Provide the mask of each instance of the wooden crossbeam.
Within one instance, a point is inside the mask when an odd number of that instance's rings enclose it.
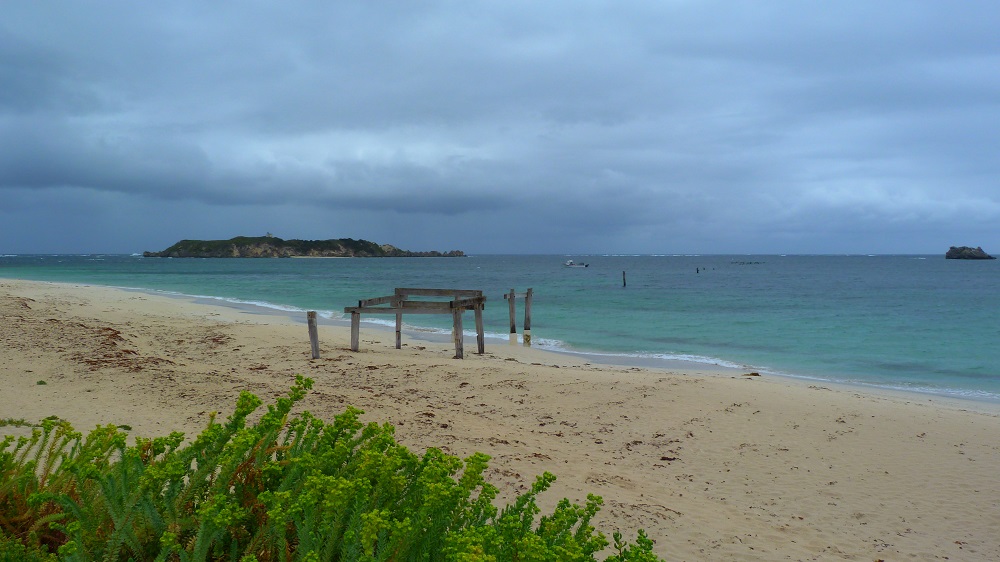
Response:
[[[408,306],[398,307],[346,307],[343,312],[348,313],[381,314],[450,314],[454,309],[447,305],[450,303],[444,303],[444,307],[437,306],[427,307],[423,306],[419,307],[412,307]],[[463,310],[469,310],[472,308],[460,308]]]
[[[393,303],[398,300],[398,296],[392,295],[390,296],[376,297],[376,298],[360,300],[358,306],[363,307],[373,306],[390,303],[389,304]]]
[[[399,296],[414,296],[437,297],[445,297],[464,298],[482,296],[482,291],[476,290],[437,289],[429,288],[397,288],[394,293]]]
[[[475,297],[451,301],[447,303],[452,309],[474,309],[477,307],[484,307],[485,297],[479,296]]]

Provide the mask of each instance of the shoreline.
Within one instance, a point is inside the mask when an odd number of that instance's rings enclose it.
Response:
[[[604,366],[610,368],[635,368],[654,371],[690,371],[700,375],[739,376],[748,372],[759,372],[762,376],[773,377],[794,385],[828,385],[843,391],[913,402],[936,402],[953,408],[1000,415],[1000,401],[963,395],[957,390],[951,393],[905,389],[863,382],[851,382],[817,376],[798,375],[761,369],[750,366],[731,366],[713,362],[629,355],[591,351],[556,349],[542,345],[523,348],[519,335],[517,345],[511,345],[506,336],[487,333],[486,340],[489,347],[497,346],[522,348],[528,352],[570,357],[584,365]],[[120,290],[184,301],[201,306],[229,309],[244,314],[283,318],[293,324],[306,325],[305,311],[271,303],[251,302],[233,298],[186,294],[164,290],[96,284],[84,282],[40,281],[0,277],[0,283],[5,281],[44,284],[59,286]],[[403,338],[416,341],[451,346],[451,335],[436,328],[409,327],[404,323]],[[362,317],[362,331],[368,329],[382,333],[385,338],[394,338],[394,328],[387,323],[377,322]],[[319,325],[349,330],[350,323],[348,319],[324,317],[321,313],[318,318]],[[309,256],[297,256],[310,259],[347,259],[340,257]],[[474,332],[466,331],[466,338],[475,338]],[[325,311],[333,314],[337,311]]]
[[[657,371],[687,370],[707,374],[737,376],[747,372],[758,372],[762,375],[779,378],[797,384],[836,386],[842,390],[884,396],[913,401],[936,400],[957,407],[966,407],[989,413],[994,412],[1000,413],[1000,400],[964,395],[958,390],[943,392],[916,390],[885,386],[873,383],[843,381],[832,377],[799,375],[768,370],[750,366],[725,365],[708,358],[704,361],[691,360],[552,348],[543,344],[526,348],[533,351],[571,357],[585,363],[613,367],[634,367]],[[229,308],[246,313],[289,318],[292,323],[305,324],[305,310],[291,310],[272,303],[249,302],[223,297],[201,296],[143,288],[111,287],[118,289],[187,300],[199,304]],[[409,327],[404,323],[403,336],[416,340],[450,345],[452,335],[436,328]],[[393,338],[394,328],[387,322],[378,322],[362,317],[361,328],[381,331]],[[349,328],[349,319],[327,318],[320,315],[318,320],[321,325]],[[510,346],[508,336],[486,333],[487,345]],[[466,338],[475,338],[474,332],[466,331]],[[82,283],[77,285],[100,287],[108,286]],[[517,348],[522,346],[519,334]]]
[[[536,326],[534,348],[577,355],[595,363],[667,369],[682,368],[713,368],[717,365],[826,384],[848,384],[866,392],[888,390],[945,399],[1000,404],[1000,384],[988,341],[989,316],[978,313],[965,322],[958,313],[949,315],[951,324],[923,323],[932,313],[905,323],[916,337],[898,337],[899,330],[885,330],[887,323],[864,318],[893,318],[893,314],[870,314],[872,307],[861,307],[862,314],[832,334],[822,328],[840,324],[840,314],[822,314],[825,299],[804,304],[819,312],[803,317],[765,312],[779,309],[748,296],[756,304],[730,318],[723,306],[706,308],[707,314],[683,306],[676,314],[666,310],[649,319],[629,319],[606,331],[598,314],[567,323],[562,314],[578,314],[580,299],[545,304],[566,307],[541,312],[545,326]],[[363,291],[363,273],[353,274],[328,292],[310,286],[265,290],[236,276],[227,290],[214,289],[196,274],[190,282],[169,275],[202,271],[203,266],[157,265],[171,260],[125,259],[109,264],[81,260],[83,274],[69,275],[72,270],[38,268],[25,262],[8,273],[59,282],[112,283],[152,291],[165,290],[224,301],[239,295],[252,305],[281,309],[317,310],[322,317],[342,317],[340,305],[352,303]],[[505,307],[489,306],[486,316],[489,341],[508,342]],[[450,322],[422,317],[407,317],[408,322],[433,326],[443,334]],[[274,260],[236,259],[243,264],[236,268],[266,275],[273,273],[269,266],[261,270],[252,264]],[[560,260],[544,255],[541,263],[523,262],[529,273]],[[414,337],[436,340],[435,330],[411,326]],[[884,262],[894,269],[922,262],[893,260]],[[293,262],[278,271],[314,272],[312,267],[295,267]],[[683,260],[662,270],[674,273],[686,271]],[[163,271],[167,277],[134,276],[138,272]],[[735,256],[725,256],[715,264],[722,270]],[[448,270],[446,279],[461,279],[467,274]],[[507,294],[484,281],[492,296]],[[659,260],[634,262],[636,269],[654,262],[661,271]],[[387,318],[364,316],[363,322],[381,322]],[[863,338],[868,331],[885,336]],[[790,256],[800,261],[815,256]],[[686,275],[679,284],[686,286],[690,281]],[[696,326],[686,335],[684,326]],[[704,285],[698,277],[696,292]],[[694,360],[690,367],[679,360]],[[996,298],[979,295],[990,303]],[[203,265],[212,260],[194,260]],[[359,266],[344,267],[352,272]],[[866,259],[853,263],[868,264]],[[865,264],[859,271],[871,269]]]
[[[240,391],[249,390],[268,403],[285,393],[297,373],[317,381],[300,406],[327,420],[350,404],[365,411],[364,420],[393,424],[400,443],[418,452],[432,446],[463,458],[478,450],[492,456],[486,479],[498,486],[503,502],[524,491],[543,470],[555,473],[559,480],[540,500],[544,511],[564,497],[581,504],[590,492],[604,497],[604,507],[593,524],[607,535],[619,528],[627,538],[643,527],[656,542],[655,552],[668,560],[882,559],[919,558],[1000,559],[1000,514],[995,507],[1000,490],[994,471],[1000,464],[1000,410],[920,395],[898,395],[767,375],[752,377],[693,369],[657,369],[596,364],[577,357],[505,343],[487,346],[486,354],[455,361],[453,346],[404,335],[402,350],[394,349],[392,332],[362,325],[360,352],[349,352],[349,328],[322,323],[320,329],[321,359],[311,360],[306,325],[285,314],[262,314],[170,295],[90,285],[0,279],[0,417],[35,421],[56,414],[85,432],[99,424],[129,425],[133,436],[157,436],[180,430],[190,438],[202,429],[213,411],[228,416]],[[21,434],[30,428],[2,426],[0,435]]]
[[[609,367],[636,368],[657,371],[683,370],[715,375],[738,376],[746,372],[753,372],[787,381],[791,384],[820,385],[834,386],[845,392],[855,392],[910,401],[935,401],[959,409],[968,409],[986,413],[1000,413],[1000,400],[964,395],[963,391],[941,392],[917,390],[885,386],[873,383],[845,381],[821,376],[799,375],[746,366],[726,365],[710,361],[700,361],[551,348],[543,344],[524,349],[534,352],[570,357],[587,364]],[[187,294],[164,290],[96,284],[86,282],[40,281],[0,277],[0,281],[13,281],[82,287],[105,288],[181,300],[204,306],[225,308],[247,314],[288,319],[290,323],[306,325],[305,311],[272,303],[246,301],[234,298]],[[403,337],[431,343],[451,345],[451,335],[436,328],[408,327],[404,322]],[[394,328],[388,323],[378,322],[362,317],[361,328],[382,331],[388,339],[394,336]],[[318,320],[320,324],[349,330],[349,319],[324,317],[321,311]],[[510,346],[507,335],[486,333],[487,345]],[[343,257],[299,256],[310,259],[348,259]],[[466,331],[466,338],[476,338],[473,333]],[[522,347],[519,335],[516,347]],[[337,311],[322,311],[333,314]]]

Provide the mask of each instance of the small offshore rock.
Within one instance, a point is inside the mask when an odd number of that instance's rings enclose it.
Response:
[[[945,255],[946,259],[958,259],[975,260],[996,259],[996,258],[988,254],[979,247],[973,248],[965,246],[958,247],[952,246]]]

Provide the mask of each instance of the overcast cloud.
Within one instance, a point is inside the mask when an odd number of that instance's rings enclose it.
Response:
[[[1000,254],[1000,5],[992,1],[713,2],[692,0],[500,2],[53,2],[24,0],[0,3],[0,253],[127,252],[162,249],[181,238],[217,239],[271,232],[289,239],[363,238],[415,250],[456,248],[475,253],[942,253],[951,245],[973,245]]]

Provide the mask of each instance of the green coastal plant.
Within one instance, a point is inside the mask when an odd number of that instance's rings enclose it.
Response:
[[[306,412],[290,418],[291,409],[310,389],[313,381],[299,376],[287,395],[271,404],[255,424],[246,421],[262,404],[258,397],[243,392],[226,423],[211,422],[196,438],[186,444],[181,433],[153,439],[138,438],[129,446],[126,434],[113,425],[98,427],[84,437],[63,420],[48,419],[28,437],[0,440],[0,560],[125,561],[435,561],[591,561],[609,542],[590,523],[603,502],[591,494],[583,507],[562,499],[551,514],[541,516],[535,499],[556,480],[549,472],[539,476],[529,491],[501,510],[494,505],[498,489],[483,479],[489,457],[479,452],[463,460],[432,448],[419,456],[396,442],[392,426],[360,422],[361,411],[350,407],[327,423]],[[635,561],[657,560],[650,541],[641,530],[634,545],[626,544],[616,532],[614,554],[606,560]]]

